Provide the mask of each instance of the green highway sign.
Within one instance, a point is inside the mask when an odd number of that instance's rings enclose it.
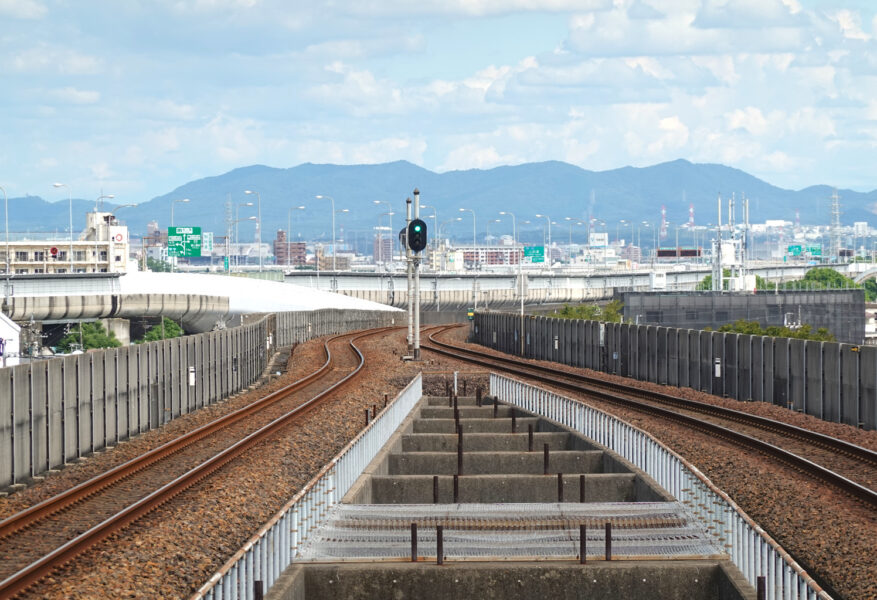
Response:
[[[214,236],[213,232],[202,232],[201,250],[202,256],[210,256],[214,249]]]
[[[822,256],[822,246],[820,245],[817,245],[813,246],[809,246],[807,249],[808,253],[812,256]]]
[[[524,258],[529,258],[531,262],[535,263],[540,262],[545,262],[545,257],[544,246],[531,246],[524,248]]]
[[[168,257],[201,257],[202,242],[201,227],[168,227]]]
[[[802,245],[789,245],[787,249],[788,253],[789,254],[793,256],[800,256],[803,250]]]

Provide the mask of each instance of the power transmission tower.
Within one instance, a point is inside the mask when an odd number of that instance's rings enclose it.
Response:
[[[839,200],[840,198],[836,189],[831,197],[832,201],[832,218],[830,231],[831,243],[831,257],[834,262],[840,262],[841,244],[841,232],[840,215],[841,213]]]

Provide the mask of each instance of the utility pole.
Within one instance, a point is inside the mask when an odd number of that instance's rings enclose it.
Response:
[[[414,325],[413,329],[414,337],[414,360],[420,360],[420,277],[419,268],[421,260],[420,251],[415,248],[415,251],[412,258],[414,275]],[[413,191],[414,201],[414,219],[419,221],[420,197],[420,192],[416,187]]]

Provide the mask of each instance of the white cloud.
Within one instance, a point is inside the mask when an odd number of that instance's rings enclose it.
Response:
[[[729,129],[743,129],[754,135],[763,135],[767,130],[768,126],[768,122],[761,110],[755,107],[750,106],[743,109],[737,109],[725,115]]]
[[[35,0],[0,0],[0,15],[4,15],[10,17],[20,19],[41,19],[48,13],[47,8],[41,3]]]
[[[43,43],[39,43],[35,46],[18,52],[5,61],[8,67],[14,71],[25,73],[54,72],[66,75],[86,75],[99,73],[102,69],[102,60],[96,57],[83,54],[64,48],[53,46]]]
[[[500,154],[494,146],[485,146],[475,143],[470,143],[454,149],[446,156],[443,163],[438,169],[444,171],[475,169],[487,169],[502,165],[517,164],[525,161],[509,154]]]
[[[74,87],[66,87],[59,89],[53,90],[49,93],[52,97],[62,102],[74,104],[93,104],[98,102],[101,96],[98,91],[86,90],[80,90]]]
[[[847,9],[843,9],[835,12],[832,18],[837,24],[841,31],[843,36],[848,39],[863,40],[870,40],[871,36],[862,31],[860,15],[857,13]]]

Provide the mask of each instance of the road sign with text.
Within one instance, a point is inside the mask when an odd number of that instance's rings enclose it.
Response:
[[[544,246],[531,246],[524,248],[524,259],[530,259],[531,263],[545,262],[545,250]]]
[[[201,257],[202,237],[200,227],[168,227],[168,256],[175,257]]]

